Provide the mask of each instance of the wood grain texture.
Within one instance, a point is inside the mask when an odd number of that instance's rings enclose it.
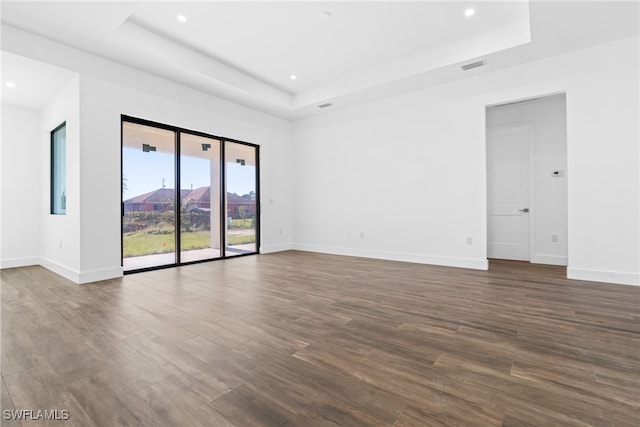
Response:
[[[640,426],[640,287],[567,280],[565,268],[491,260],[489,272],[290,251],[142,273],[79,287],[38,266],[1,270],[2,409],[69,410],[69,421],[2,421],[2,425],[157,426],[568,426]]]

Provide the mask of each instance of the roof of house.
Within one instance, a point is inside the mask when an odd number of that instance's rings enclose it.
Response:
[[[183,195],[182,199],[185,203],[189,202],[202,203],[210,203],[211,198],[210,196],[211,192],[209,186],[205,186],[189,191],[187,195]]]
[[[174,201],[174,190],[169,188],[161,188],[132,198],[125,201],[124,204],[141,203],[165,203]],[[181,196],[184,200],[185,195],[189,194],[191,190],[181,190]]]
[[[161,188],[129,199],[124,202],[125,204],[144,203],[162,203],[173,202],[174,198],[174,190],[169,188]],[[209,185],[192,190],[181,189],[181,198],[183,202],[202,203],[209,203],[211,199],[211,193]],[[255,198],[249,198],[240,196],[234,193],[227,192],[227,203],[248,204],[255,204]]]

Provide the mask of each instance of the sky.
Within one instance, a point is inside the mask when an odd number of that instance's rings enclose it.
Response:
[[[162,188],[163,182],[166,188],[175,188],[174,157],[172,153],[152,152],[146,153],[139,149],[132,149],[124,147],[123,152],[123,175],[126,187],[123,196],[124,200]],[[210,160],[206,159],[181,156],[181,189],[194,189],[205,186],[209,186],[211,182],[210,171]],[[250,165],[242,166],[238,164],[228,162],[227,167],[227,191],[241,196],[255,190],[255,167]]]

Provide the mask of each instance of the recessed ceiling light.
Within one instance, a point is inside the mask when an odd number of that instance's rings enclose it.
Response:
[[[187,21],[187,20],[186,16],[182,15],[178,15],[176,19],[180,22],[183,23]]]
[[[470,9],[466,9],[464,13],[466,15],[464,16],[470,17],[474,15],[475,14],[475,10],[472,8],[468,8]]]
[[[290,75],[290,79],[292,80],[296,80],[297,78],[297,76],[295,75]]]
[[[16,86],[17,85],[13,82],[6,82],[6,86],[11,88],[15,88]]]
[[[327,11],[326,11],[322,13],[322,17],[323,19],[327,19],[327,20],[332,18],[332,16],[331,12]]]

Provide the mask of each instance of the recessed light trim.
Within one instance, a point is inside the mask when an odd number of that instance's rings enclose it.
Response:
[[[475,9],[471,8],[467,8],[464,13],[466,17],[470,17],[474,15],[475,13]]]
[[[187,21],[187,17],[184,15],[180,15],[182,14],[178,15],[177,16],[176,18],[179,22],[184,23]]]
[[[293,74],[291,76],[290,74],[290,79],[292,80],[296,80],[297,78],[297,76]]]
[[[17,85],[13,82],[10,81],[6,82],[6,86],[11,88],[15,88],[16,86]]]

